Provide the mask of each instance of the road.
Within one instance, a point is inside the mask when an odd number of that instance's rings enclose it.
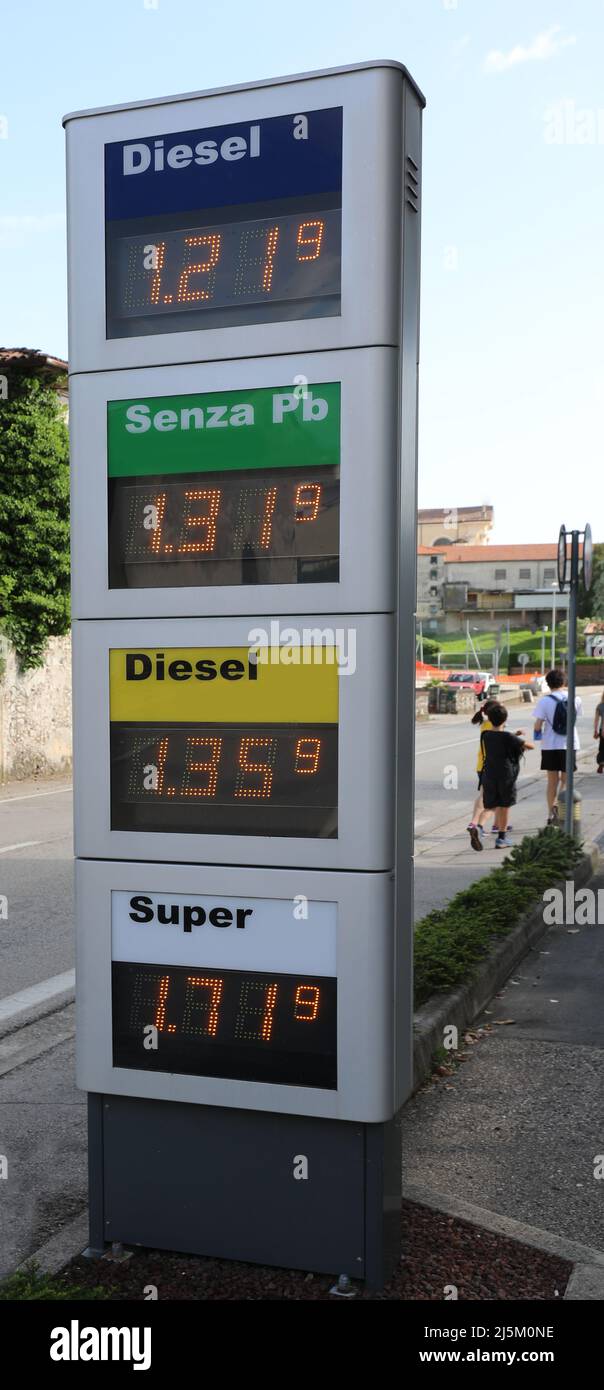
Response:
[[[73,1006],[62,1008],[17,1028],[2,1016],[2,1009],[13,1011],[25,990],[62,980],[73,964],[71,798],[69,782],[63,779],[45,783],[17,784],[4,788],[0,801],[0,891],[8,900],[8,918],[0,921],[0,1151],[8,1160],[7,1182],[0,1183],[0,1279],[85,1208],[86,1201],[86,1098],[74,1086]],[[406,1121],[406,1179],[421,1183],[423,1174],[438,1191],[468,1190],[468,1173],[474,1198],[488,1205],[501,1157],[497,1113],[516,1086],[520,1060],[528,1076],[545,1077],[543,1049],[553,1046],[539,1014],[537,1038],[530,1037],[535,1001],[547,1012],[551,995],[562,996],[561,979],[572,974],[570,961],[554,959],[551,978],[532,980],[513,1002],[524,1007],[526,1037],[493,1039],[488,1051],[506,1050],[499,1079],[486,1066],[489,1054],[485,1048],[463,1094],[441,1093],[460,1102],[460,1114],[444,1107],[432,1115],[430,1098],[411,1102]],[[416,916],[444,901],[499,860],[491,842],[483,854],[472,853],[465,828],[474,796],[477,732],[464,717],[441,717],[417,727],[417,769]],[[604,827],[604,780],[595,775],[594,746],[590,736],[597,692],[587,692],[581,730],[586,770],[579,773],[588,836],[601,835]],[[554,1151],[561,1145],[579,1195],[584,1183],[585,1153],[597,1142],[588,1125],[577,1124],[586,1090],[579,1085],[573,1106],[563,1098],[570,1120],[563,1133],[553,1132]],[[515,1166],[524,1185],[522,1208],[531,1220],[538,1205],[530,1180],[533,1136],[525,1149],[515,1131],[506,1156],[506,1176],[492,1207],[504,1211],[514,1210]],[[544,823],[544,789],[536,753],[528,754],[520,785],[520,802],[514,818],[520,834]],[[492,1153],[468,1154],[459,1165],[451,1160],[449,1131],[460,1151],[475,1131],[475,1112],[488,1104],[494,1139]],[[594,981],[599,974],[588,939],[581,980],[574,979],[573,992],[587,1018],[600,1008]],[[561,1183],[556,1228],[586,1230],[593,1221],[593,1201],[582,1207],[573,1201],[567,1221]],[[590,1098],[595,1094],[597,1051],[581,1037],[580,1075],[592,1077]],[[573,1046],[567,1047],[559,1066],[571,1095],[573,1084]],[[512,727],[532,727],[529,706],[511,720]],[[544,1100],[534,1095],[535,1114],[543,1114]],[[451,1178],[442,1179],[442,1162],[449,1164]],[[566,1013],[560,1009],[559,1026],[566,1026]],[[576,1134],[581,1135],[582,1152],[576,1152]]]
[[[73,868],[71,782],[62,778],[46,782],[37,781],[14,783],[0,790],[0,892],[7,900],[7,917],[0,922],[0,999],[73,968]]]
[[[71,970],[74,962],[71,784],[66,778],[9,784],[0,795],[0,893],[8,899],[8,917],[0,923],[0,1000]],[[416,919],[432,908],[444,904],[459,888],[486,872],[500,859],[489,836],[483,854],[472,852],[466,828],[476,789],[475,762],[479,733],[466,717],[442,715],[416,725]],[[604,779],[596,778],[592,726],[599,690],[587,689],[581,692],[585,709],[579,725],[582,748],[578,786],[586,793],[586,828],[593,824],[595,834],[604,829]],[[539,772],[539,751],[527,753],[519,784],[519,803],[512,820],[520,835],[534,830],[545,821],[544,779]],[[510,727],[532,729],[531,706],[511,707]],[[603,825],[598,827],[601,803]]]
[[[466,829],[476,792],[476,757],[480,732],[467,717],[440,715],[418,724],[416,729],[415,900],[416,920],[433,908],[444,905],[455,892],[490,870],[500,857],[492,842],[495,837],[485,835],[486,847],[481,854],[472,851]],[[578,722],[581,751],[578,760],[577,788],[584,798],[584,832],[588,838],[597,838],[604,829],[604,779],[597,776],[595,769],[595,744],[592,735],[595,706],[600,698],[600,688],[586,687],[578,691],[583,703],[583,713]],[[512,841],[534,831],[546,823],[545,777],[540,771],[540,751],[539,746],[525,755],[518,784],[518,803],[512,814]],[[523,729],[529,738],[533,725],[533,705],[510,705],[509,730]]]

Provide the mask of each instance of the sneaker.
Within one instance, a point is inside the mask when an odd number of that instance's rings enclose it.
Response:
[[[495,849],[502,848],[512,847],[512,842],[508,839],[506,834],[498,834],[495,844]]]
[[[483,846],[481,834],[479,827],[477,825],[473,824],[467,827],[470,835],[471,846],[475,851],[483,851]]]

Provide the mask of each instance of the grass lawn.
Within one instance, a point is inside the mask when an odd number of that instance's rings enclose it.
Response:
[[[512,658],[525,651],[530,656],[529,667],[541,667],[542,631],[533,632],[529,629],[511,629],[510,640]],[[432,641],[436,641],[442,654],[441,664],[445,665],[450,660],[459,666],[465,662],[466,654],[466,640],[463,633],[450,633],[436,639],[430,634],[424,634]],[[499,639],[505,642],[506,634],[500,639],[497,631],[471,632],[473,644],[478,654],[482,652],[490,658]],[[566,622],[557,625],[556,636],[556,651],[558,655],[566,648]],[[551,653],[551,630],[546,634],[545,647],[546,669],[549,668]],[[493,662],[489,659],[486,664],[489,670]],[[507,647],[503,659],[507,665]],[[582,651],[582,643],[578,642],[578,649]],[[474,665],[472,654],[470,664]]]

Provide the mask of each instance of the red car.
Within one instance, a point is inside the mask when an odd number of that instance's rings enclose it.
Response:
[[[450,673],[445,683],[446,688],[454,690],[472,690],[481,700],[486,694],[489,686],[492,682],[491,678],[487,673],[475,671],[476,672],[458,672]]]

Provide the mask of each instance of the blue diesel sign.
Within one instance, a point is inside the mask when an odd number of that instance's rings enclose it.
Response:
[[[341,191],[342,160],[342,108],[336,108],[176,133],[133,141],[112,143],[105,146],[106,219],[110,221],[132,219],[148,215],[172,213]]]

